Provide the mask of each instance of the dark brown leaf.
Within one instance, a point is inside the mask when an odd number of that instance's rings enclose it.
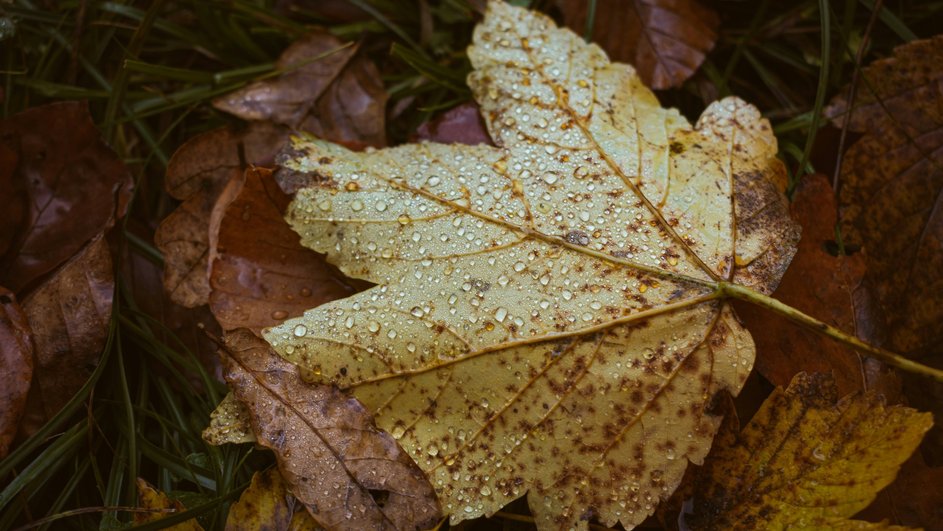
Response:
[[[246,164],[264,164],[272,162],[275,154],[287,138],[287,129],[264,122],[254,123],[239,131],[230,127],[217,129],[193,138],[178,149],[167,166],[166,186],[169,193],[185,202],[164,220],[155,235],[155,243],[165,257],[164,284],[173,301],[186,307],[194,307],[207,303],[209,295],[209,262],[214,251],[218,222],[227,206],[239,191],[243,178],[243,169]]]
[[[329,301],[349,296],[356,291],[337,269],[327,264],[323,256],[300,245],[299,238],[283,219],[284,211],[291,199],[280,190],[270,171],[262,169],[249,169],[242,192],[229,206],[221,222],[216,257],[212,265],[210,307],[223,329],[249,328],[258,333],[263,328],[279,324],[287,318],[301,316],[305,310]]]
[[[943,354],[943,235],[943,99],[942,84],[943,35],[932,39],[912,42],[895,50],[893,56],[875,62],[862,70],[862,81],[850,127],[869,131],[844,155],[841,177],[841,221],[845,241],[863,246],[868,255],[868,278],[876,287],[876,294],[888,318],[890,348],[914,355]],[[847,104],[840,97],[829,108],[839,124]]]
[[[348,63],[340,74],[317,100],[308,115],[300,125],[300,129],[355,149],[362,149],[368,146],[381,147],[386,146],[385,109],[388,97],[379,72],[375,64],[360,54]]]
[[[429,121],[420,125],[414,136],[413,141],[428,141],[442,143],[457,143],[473,145],[482,144],[494,145],[488,134],[478,106],[473,102],[467,102],[451,109]]]
[[[84,102],[61,102],[30,109],[0,122],[0,142],[3,161],[19,160],[12,178],[13,186],[0,188],[0,198],[15,211],[21,199],[26,201],[26,213],[4,256],[0,257],[0,279],[8,288],[22,296],[35,280],[53,270],[77,253],[88,242],[113,224],[115,217],[122,215],[128,200],[132,183],[128,171],[123,163],[101,139]],[[17,214],[4,214],[3,220],[16,222]],[[5,229],[2,240],[11,238]]]
[[[803,231],[798,250],[775,293],[779,300],[843,330],[855,332],[864,339],[872,342],[879,338],[882,317],[874,314],[877,310],[868,286],[864,284],[864,256],[860,253],[850,256],[831,256],[825,245],[834,239],[835,201],[829,182],[822,174],[805,177],[794,195],[792,206],[792,217],[802,225]],[[768,311],[743,304],[735,304],[739,315],[752,333],[757,346],[756,369],[775,385],[786,386],[798,372],[809,371],[831,373],[841,394],[847,394],[857,390],[875,389],[893,401],[899,396],[899,381],[894,373],[875,360],[862,357],[853,350],[819,334],[794,324]]]
[[[30,326],[14,294],[5,288],[0,287],[0,302],[2,309],[0,316],[0,459],[6,457],[19,427],[19,423],[26,401],[33,373],[33,346]]]
[[[887,519],[898,524],[930,530],[941,530],[943,525],[943,467],[929,467],[918,451],[908,461],[903,464],[896,480],[883,491],[872,505],[862,513],[861,517],[870,520],[882,520]]]
[[[252,417],[252,427],[260,444],[274,450],[280,471],[292,492],[307,508],[318,523],[330,529],[424,529],[433,526],[439,515],[438,503],[431,486],[421,471],[390,435],[376,429],[370,416],[358,402],[330,386],[312,386],[302,381],[295,366],[276,355],[266,343],[246,329],[227,334],[225,341],[226,378],[238,399],[248,407]]]
[[[296,129],[303,124],[320,96],[342,71],[356,52],[356,46],[346,45],[328,33],[316,32],[305,36],[288,47],[277,61],[277,68],[285,73],[273,79],[258,82],[214,100],[213,104],[216,108],[247,120],[260,121],[270,121]]]
[[[41,404],[36,404],[39,411],[47,419],[54,415],[82,386],[94,370],[106,341],[111,314],[114,285],[111,256],[104,237],[99,235],[52,277],[25,299],[22,305],[33,332],[35,350],[34,387]]]
[[[716,42],[719,20],[714,11],[693,0],[597,0],[592,40],[600,44],[613,60],[628,63],[635,67],[645,84],[655,89],[678,87],[696,71]],[[567,26],[582,35],[586,29],[588,1],[584,0],[558,0]]]

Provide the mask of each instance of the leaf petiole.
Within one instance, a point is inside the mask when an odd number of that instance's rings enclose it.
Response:
[[[943,383],[943,370],[927,366],[890,351],[880,348],[865,342],[854,336],[804,313],[797,309],[787,305],[772,297],[730,282],[718,282],[717,290],[721,297],[739,299],[768,309],[800,325],[804,326],[895,367],[910,372],[932,378]]]

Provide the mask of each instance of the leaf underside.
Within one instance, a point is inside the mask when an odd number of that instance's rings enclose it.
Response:
[[[772,291],[793,252],[797,237],[776,187],[782,176],[770,127],[753,107],[733,97],[709,106],[694,128],[674,110],[664,110],[629,65],[611,64],[602,51],[543,16],[493,1],[468,53],[475,70],[468,79],[497,147],[418,144],[360,153],[317,139],[296,138],[282,160],[282,179],[304,182],[286,216],[306,246],[323,253],[347,275],[377,283],[376,288],[321,306],[263,333],[278,354],[299,366],[308,381],[335,384],[355,395],[428,475],[444,511],[454,522],[491,514],[525,493],[540,528],[586,528],[590,520],[635,527],[677,486],[688,462],[702,462],[721,418],[710,415],[711,397],[724,389],[736,395],[753,365],[753,343],[728,306],[716,298],[717,281],[734,281],[765,292]]]

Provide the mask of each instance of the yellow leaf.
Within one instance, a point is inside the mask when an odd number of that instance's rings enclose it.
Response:
[[[799,373],[786,390],[777,387],[737,439],[731,441],[724,440],[711,454],[695,485],[693,514],[685,515],[685,522],[693,529],[891,529],[886,525],[847,519],[871,503],[879,491],[893,481],[901,464],[908,459],[932,424],[932,415],[901,406],[886,406],[876,393],[853,394],[837,400],[835,382],[828,376]]]
[[[135,526],[151,522],[154,522],[173,514],[187,510],[178,500],[172,500],[164,493],[156,489],[141,478],[137,478],[138,498],[138,507],[148,509],[153,512],[135,512],[133,518]],[[166,528],[175,531],[202,531],[203,529],[194,518]]]
[[[733,281],[761,291],[772,291],[794,250],[797,236],[777,189],[783,176],[770,126],[753,107],[733,97],[709,106],[694,128],[677,111],[663,109],[630,66],[610,63],[603,52],[541,15],[492,1],[468,52],[475,70],[468,79],[497,147],[417,144],[360,153],[317,139],[297,139],[282,160],[281,181],[310,185],[298,191],[286,217],[306,246],[323,253],[346,274],[379,284],[368,291],[319,307],[264,334],[279,354],[300,366],[308,380],[337,384],[359,398],[429,476],[446,514],[455,522],[493,513],[525,493],[540,528],[586,527],[589,520],[635,527],[677,486],[689,461],[701,463],[720,420],[705,409],[718,391],[738,392],[753,364],[753,343],[717,290],[720,281]]]
[[[248,531],[264,529],[274,531],[291,531],[314,530],[319,528],[306,510],[303,504],[294,498],[288,491],[285,483],[277,468],[271,468],[265,471],[255,473],[249,486],[240,497],[239,501],[230,508],[226,523],[226,531]]]
[[[229,443],[237,444],[257,441],[251,427],[249,413],[246,408],[233,394],[229,392],[211,414],[210,424],[202,433],[202,438],[214,446]]]

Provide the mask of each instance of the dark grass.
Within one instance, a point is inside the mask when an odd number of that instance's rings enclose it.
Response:
[[[208,106],[209,99],[276,72],[274,64],[279,52],[313,25],[323,25],[342,38],[358,41],[381,66],[396,117],[389,121],[391,138],[404,142],[415,127],[436,112],[470,99],[464,80],[470,67],[464,53],[476,17],[464,0],[419,1],[409,10],[393,0],[349,0],[370,15],[365,19],[344,22],[322,18],[307,3],[279,12],[267,0],[115,2],[17,0],[0,6],[3,116],[54,100],[86,99],[106,139],[130,168],[138,185],[131,212],[116,231],[118,271],[126,271],[130,255],[160,268],[162,259],[150,240],[153,229],[176,205],[163,191],[163,173],[174,150],[190,136],[233,121]],[[198,358],[158,320],[142,311],[141,289],[134,275],[120,274],[108,344],[91,379],[64,410],[0,464],[0,530],[31,526],[43,529],[111,529],[128,527],[136,500],[135,477],[141,477],[184,501],[189,511],[142,528],[155,529],[196,516],[207,529],[222,529],[228,509],[256,470],[271,466],[272,458],[248,445],[211,447],[199,437],[212,410],[227,390]],[[711,4],[722,16],[720,40],[701,70],[683,87],[658,94],[662,101],[694,119],[711,100],[734,93],[758,105],[773,123],[793,182],[814,169],[817,134],[826,123],[820,118],[822,106],[848,83],[856,66],[854,59],[875,3],[871,0],[807,0],[794,2],[717,0]],[[883,1],[864,61],[887,55],[894,46],[933,34],[943,17],[943,2]],[[554,14],[553,1],[535,1],[531,4]]]

